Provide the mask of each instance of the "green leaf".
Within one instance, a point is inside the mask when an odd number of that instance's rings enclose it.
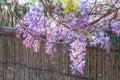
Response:
[[[111,40],[112,44],[116,43],[117,42],[115,38],[112,38]]]
[[[111,39],[112,44],[117,43],[115,42],[120,41],[120,36],[116,36]]]
[[[92,38],[90,32],[86,31],[82,33],[90,40],[88,41],[92,41]]]
[[[35,0],[30,0],[30,3],[33,4],[34,4]]]
[[[112,2],[109,0],[105,0],[105,3],[110,4]]]
[[[53,0],[53,4],[57,4],[58,2],[58,0]]]
[[[62,1],[62,8],[64,8],[64,11],[62,12],[68,13],[66,12],[71,12],[77,10],[79,8],[80,4],[77,0],[60,0],[61,3]]]

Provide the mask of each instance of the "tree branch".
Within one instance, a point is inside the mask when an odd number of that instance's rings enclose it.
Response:
[[[91,26],[98,22],[102,19],[106,17],[119,10],[120,8],[119,6],[119,8],[115,8],[117,9],[115,10],[108,9],[108,10],[103,16],[96,20],[90,23],[90,27]]]

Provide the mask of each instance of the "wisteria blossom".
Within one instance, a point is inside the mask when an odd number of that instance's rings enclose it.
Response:
[[[112,21],[112,19],[116,20],[120,20],[119,17],[116,17],[116,13],[119,12],[119,6],[116,7],[115,3],[118,3],[114,0],[113,1],[107,0],[97,0],[48,0],[41,0],[40,4],[42,4],[43,5],[36,4],[32,5],[29,7],[29,11],[22,17],[19,23],[16,28],[16,32],[17,34],[21,34],[23,38],[23,43],[27,49],[28,48],[33,49],[34,52],[38,52],[41,44],[44,40],[45,44],[45,50],[48,55],[53,55],[55,54],[57,50],[55,46],[57,44],[63,44],[63,46],[68,45],[70,53],[69,54],[71,64],[70,65],[72,74],[75,74],[77,70],[78,71],[83,75],[84,73],[85,61],[86,49],[87,43],[90,43],[90,46],[98,46],[103,49],[105,49],[109,54],[111,46],[110,37],[107,32],[108,31],[113,31],[115,34],[120,35],[120,22],[116,22]],[[104,6],[108,6],[106,8],[102,7],[104,4],[108,4]],[[107,12],[106,9],[110,9]]]

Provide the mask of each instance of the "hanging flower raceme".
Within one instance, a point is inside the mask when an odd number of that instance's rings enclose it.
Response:
[[[86,42],[86,37],[82,34],[81,33],[77,36],[79,36],[75,41],[70,44],[70,48],[71,46],[70,51],[71,51],[70,56],[71,65],[70,65],[72,73],[73,74],[75,74],[76,71],[79,71],[83,76],[84,72],[85,62],[85,58],[86,52],[85,54],[86,48],[86,44],[85,40]]]
[[[42,14],[41,9],[36,7],[37,6],[32,6],[29,11],[30,12],[27,12],[25,16],[21,19],[21,23],[23,23],[21,25],[17,25],[17,29],[16,27],[17,31],[16,32],[20,34],[23,34],[23,39],[24,37],[23,44],[24,44],[26,48],[30,48],[34,50],[36,52],[40,51],[39,50],[39,48],[41,40],[41,35],[44,34],[44,27],[43,29],[44,25],[44,20]]]

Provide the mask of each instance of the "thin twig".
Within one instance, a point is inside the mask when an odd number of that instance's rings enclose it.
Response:
[[[95,0],[94,6],[92,8],[89,13],[90,14],[92,12],[96,5],[97,1],[98,0]]]

